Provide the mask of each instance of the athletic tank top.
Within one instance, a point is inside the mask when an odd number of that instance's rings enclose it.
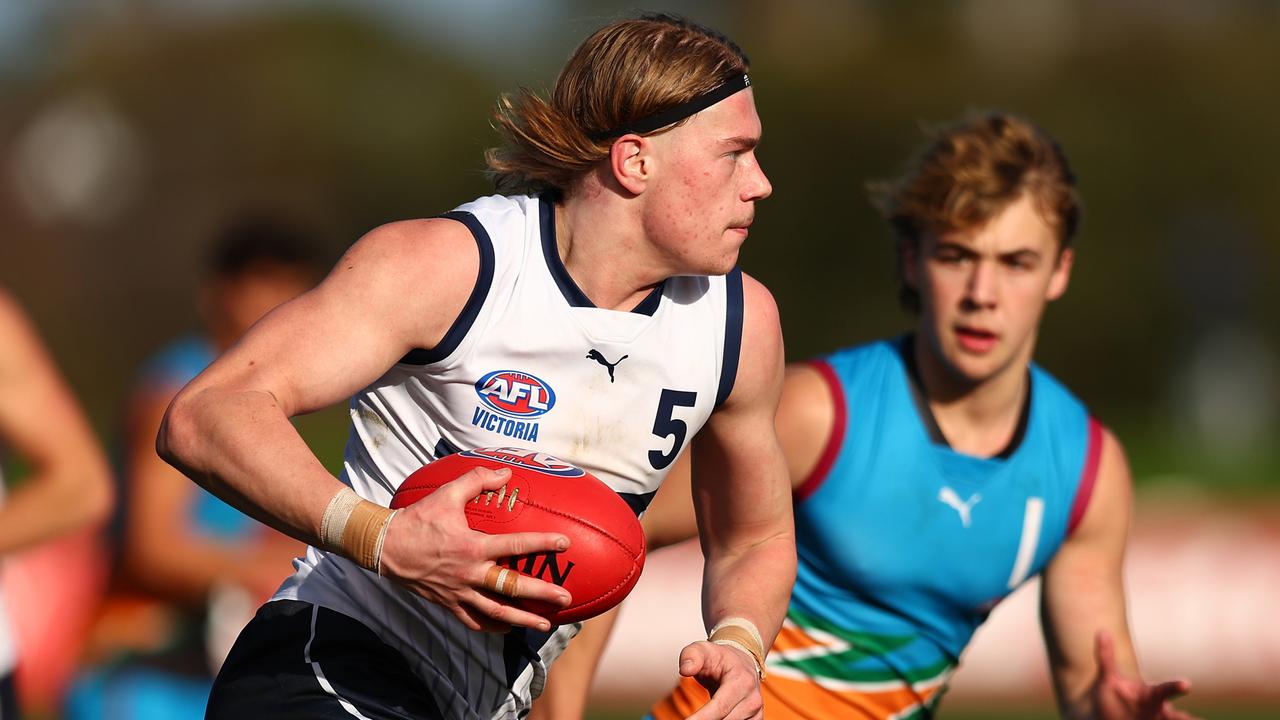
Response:
[[[798,574],[784,625],[770,652],[763,687],[766,716],[774,720],[930,717],[970,637],[998,602],[1044,568],[1082,515],[1091,491],[1101,444],[1101,428],[1079,401],[1047,373],[1032,364],[1029,396],[1014,441],[1000,457],[980,458],[953,451],[937,431],[910,369],[910,339],[899,337],[840,351],[813,363],[827,381],[836,405],[836,424],[817,469],[795,493]],[[699,703],[698,689],[684,682],[652,711],[658,720],[681,716]]]
[[[435,349],[413,351],[350,401],[351,427],[342,479],[366,499],[386,506],[404,477],[432,460],[460,449],[497,446],[544,452],[583,467],[610,486],[639,513],[645,508],[679,452],[730,392],[736,373],[742,327],[742,285],[738,269],[723,277],[683,276],[668,278],[630,312],[595,308],[574,282],[561,262],[555,238],[554,205],[542,198],[490,196],[471,202],[446,215],[470,229],[481,255],[478,281],[460,316]],[[445,610],[340,557],[311,547],[275,598],[300,599],[359,619],[409,660],[447,718],[512,718],[522,715],[542,689],[547,666],[577,631],[577,625],[554,628],[547,634],[524,629],[501,635],[471,632]]]

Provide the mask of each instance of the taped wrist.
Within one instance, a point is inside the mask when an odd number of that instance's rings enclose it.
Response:
[[[380,564],[382,548],[390,522],[396,511],[362,499],[350,488],[344,487],[329,501],[321,521],[320,538],[324,549],[346,556],[364,568],[380,574]]]
[[[722,620],[714,627],[708,637],[708,641],[717,644],[735,647],[749,654],[755,661],[759,677],[764,678],[765,658],[766,654],[761,635],[755,625],[750,620],[740,617],[731,617]]]

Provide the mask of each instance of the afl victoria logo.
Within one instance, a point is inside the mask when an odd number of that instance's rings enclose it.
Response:
[[[475,387],[477,394],[485,405],[494,411],[506,416],[518,418],[533,418],[546,414],[555,404],[555,393],[549,384],[532,375],[512,370],[501,370],[488,373],[475,383]]]
[[[479,448],[461,452],[462,456],[488,459],[558,477],[579,477],[585,474],[582,469],[544,453],[525,448],[498,447],[496,448]]]

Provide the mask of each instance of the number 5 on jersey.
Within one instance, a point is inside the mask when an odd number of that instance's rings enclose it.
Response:
[[[674,437],[670,450],[664,453],[657,450],[649,450],[648,457],[651,466],[657,470],[665,469],[675,460],[684,444],[688,431],[687,423],[673,414],[676,407],[694,407],[697,396],[695,392],[663,389],[661,394],[653,428],[653,434],[664,439]]]

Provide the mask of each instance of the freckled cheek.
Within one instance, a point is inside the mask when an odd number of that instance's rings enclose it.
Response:
[[[715,218],[719,212],[717,205],[719,198],[707,191],[707,182],[688,181],[691,179],[686,177],[680,191],[670,198],[670,212],[668,216],[671,222],[694,233],[702,233],[715,225]]]

